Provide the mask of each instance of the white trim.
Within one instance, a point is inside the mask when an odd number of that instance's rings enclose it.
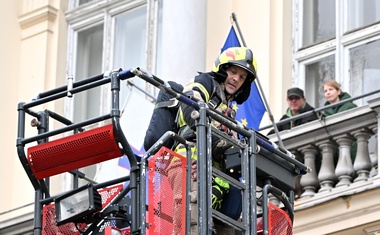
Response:
[[[147,1],[145,0],[136,0],[131,2],[127,4],[125,0],[119,0],[116,2],[118,3],[111,6],[110,5],[109,12],[108,10],[109,15],[114,16],[121,14],[129,10],[131,10],[147,4]]]
[[[294,12],[294,14],[292,14],[292,28],[293,26],[292,33],[292,54],[293,52],[292,61],[292,80],[294,81],[299,80],[299,64],[295,56],[298,49],[299,40],[299,34],[300,36],[299,30],[300,30],[298,22],[299,22],[299,14],[296,13],[299,11],[299,6],[298,1],[293,1],[292,4],[292,12]]]
[[[340,0],[336,0],[336,37],[335,35],[336,40],[335,45],[336,43],[335,60],[335,79],[339,78],[343,76],[344,65],[342,59],[343,61],[344,56],[343,52],[344,50],[343,46],[341,43],[341,35],[343,35],[344,13],[341,11],[344,11],[344,6],[341,4],[339,4]]]
[[[303,49],[295,54],[295,59],[298,61],[300,61],[308,59],[318,55],[321,55],[336,50],[336,40],[334,39],[327,41],[311,47],[304,49]]]
[[[29,212],[13,218],[1,221],[0,222],[0,234],[3,235],[22,234],[27,235],[31,235],[33,234],[33,230],[34,212]]]
[[[342,39],[342,45],[346,46],[350,44],[351,44],[365,40],[371,40],[371,38],[375,37],[380,37],[380,23],[374,25],[355,31],[343,36]]]

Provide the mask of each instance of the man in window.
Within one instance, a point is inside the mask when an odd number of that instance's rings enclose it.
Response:
[[[287,99],[288,107],[285,114],[284,114],[280,120],[281,121],[312,110],[315,109],[306,102],[306,98],[304,96],[304,92],[302,89],[298,88],[290,88],[287,92]],[[280,124],[276,124],[279,131],[286,130],[293,128],[293,127],[301,125],[314,120],[318,119],[317,114],[313,113],[309,115],[301,118]],[[268,134],[273,134],[275,130],[271,130]]]

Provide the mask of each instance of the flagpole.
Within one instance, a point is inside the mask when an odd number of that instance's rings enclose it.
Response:
[[[268,114],[277,137],[279,145],[281,148],[285,149],[276,124],[275,124],[273,116],[268,103],[267,102],[266,98],[261,86],[258,75],[256,73],[256,78],[255,80],[258,85],[259,90],[263,99],[265,105],[268,112]],[[234,22],[236,26],[243,46],[246,47],[246,44],[242,34],[240,30],[239,24],[238,24],[235,13],[232,13],[231,18],[232,16],[232,25]]]

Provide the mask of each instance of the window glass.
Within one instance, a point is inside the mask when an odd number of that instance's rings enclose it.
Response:
[[[352,30],[358,28],[372,24],[376,22],[380,21],[380,0],[368,0],[362,1],[352,0],[348,0],[348,30]]]
[[[160,42],[161,42],[162,34],[162,16],[163,4],[163,0],[159,0],[158,3],[158,9],[157,30],[157,41]],[[156,71],[157,75],[160,75],[161,73],[161,65],[162,61],[161,60],[157,60],[157,58],[162,58],[162,50],[161,43],[158,43],[156,49],[157,49],[156,52]]]
[[[146,66],[146,5],[126,12],[122,14],[117,16],[115,20],[115,24],[114,55],[114,67],[117,68],[129,69],[131,68],[138,67],[145,68]],[[137,85],[144,86],[145,82],[142,81],[142,79],[134,79],[136,84]]]
[[[350,91],[352,96],[356,96],[380,89],[380,64],[379,60],[380,56],[380,39],[354,48],[349,51],[350,61],[350,74],[351,82]],[[380,94],[379,93],[366,97],[360,100],[354,102],[359,105],[364,105],[369,100],[380,96]]]
[[[99,25],[78,33],[76,60],[76,65],[75,82],[92,76],[101,74],[102,72],[103,32],[103,25]],[[89,119],[100,115],[101,93],[101,87],[97,87],[75,94],[74,97],[74,122],[77,122]],[[96,171],[96,165],[85,167],[80,169],[88,178],[93,179]],[[82,185],[86,184],[86,181],[80,179],[79,184]]]
[[[121,68],[125,70],[138,67],[144,70],[147,70],[147,59],[146,30],[147,24],[146,19],[147,5],[142,6],[124,13],[116,17],[115,24],[114,54],[113,55],[115,68]],[[132,149],[139,151],[142,145],[141,141],[143,140],[146,131],[142,128],[149,119],[151,110],[153,110],[153,105],[144,93],[145,92],[146,82],[141,78],[137,76],[121,82],[120,102],[122,115],[121,116],[121,125]],[[130,120],[139,120],[139,125],[138,125]]]
[[[302,20],[303,27],[303,32],[302,47],[306,47],[335,37],[336,26],[335,19],[336,14],[335,11],[335,1],[327,0],[303,0],[303,22]]]
[[[316,108],[324,106],[325,101],[326,101],[324,96],[322,87],[325,80],[335,79],[335,55],[330,55],[332,56],[325,57],[313,63],[306,66],[305,69],[305,95],[309,104],[311,104]]]
[[[103,25],[99,25],[78,33],[76,60],[76,66],[75,81],[78,81],[102,73],[103,31]],[[100,86],[77,94],[74,97],[75,100],[74,105],[74,120],[75,122],[99,116],[100,112]]]
[[[96,18],[94,18],[94,6],[98,4],[99,0],[69,0],[69,9],[72,8],[72,17],[68,17],[69,31],[69,56],[74,57],[68,60],[68,73],[73,74],[75,82],[114,69],[121,69],[125,70],[138,67],[148,70],[154,74],[160,69],[159,62],[153,59],[161,53],[160,40],[162,24],[162,0],[156,1],[150,4],[143,0],[137,0],[131,7],[130,1],[116,0],[109,1],[111,4],[103,4],[100,11],[96,7]],[[147,89],[145,81],[138,77],[127,79],[135,85],[127,84],[127,81],[121,81],[120,104],[121,116],[120,121],[125,135],[131,147],[135,150],[140,150],[145,132],[141,126],[148,125],[154,105],[149,97],[145,93]],[[68,116],[73,116],[73,121],[77,122],[109,113],[111,104],[110,100],[111,92],[104,85],[75,95],[66,105]],[[110,171],[104,171],[105,167],[89,166],[82,170],[88,178],[102,181],[126,174],[124,167],[116,167],[119,163],[117,159],[101,163],[109,166]],[[130,120],[139,120],[139,126],[135,122]],[[150,19],[149,25],[146,19]],[[149,12],[147,6],[150,6]]]
[[[90,2],[95,0],[79,0],[79,5],[80,5]]]

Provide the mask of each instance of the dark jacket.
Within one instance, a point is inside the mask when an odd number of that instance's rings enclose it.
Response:
[[[277,125],[278,131],[281,131],[290,129],[293,127],[301,125],[318,119],[317,115],[314,113],[307,116],[303,117],[292,121]],[[307,103],[305,103],[304,107],[300,110],[299,114],[300,114],[313,110],[314,108]],[[288,108],[286,112],[286,114],[284,114],[280,120],[281,121],[291,117],[293,117],[293,116],[290,109]],[[273,134],[275,130],[271,130],[268,134]]]
[[[218,106],[222,104],[227,104],[227,101],[223,92],[220,86],[215,79],[219,74],[210,72],[212,73],[201,73],[195,77],[193,82],[186,85],[183,92],[190,97],[194,96],[193,95],[193,91],[196,91],[200,93],[202,99],[207,103],[211,100],[215,100],[215,104]],[[194,108],[186,104],[181,102],[180,107],[178,119],[178,123],[180,128],[180,135],[184,138],[188,140],[195,140],[196,136],[195,132],[195,121],[191,114],[192,114]]]
[[[357,107],[357,105],[350,101],[350,102],[345,103],[339,106],[337,106],[324,110],[325,117],[326,116],[328,116],[341,112]],[[351,98],[351,97],[348,93],[344,92],[343,92],[339,95],[340,101]],[[326,101],[324,105],[325,106],[332,104],[328,101]]]

